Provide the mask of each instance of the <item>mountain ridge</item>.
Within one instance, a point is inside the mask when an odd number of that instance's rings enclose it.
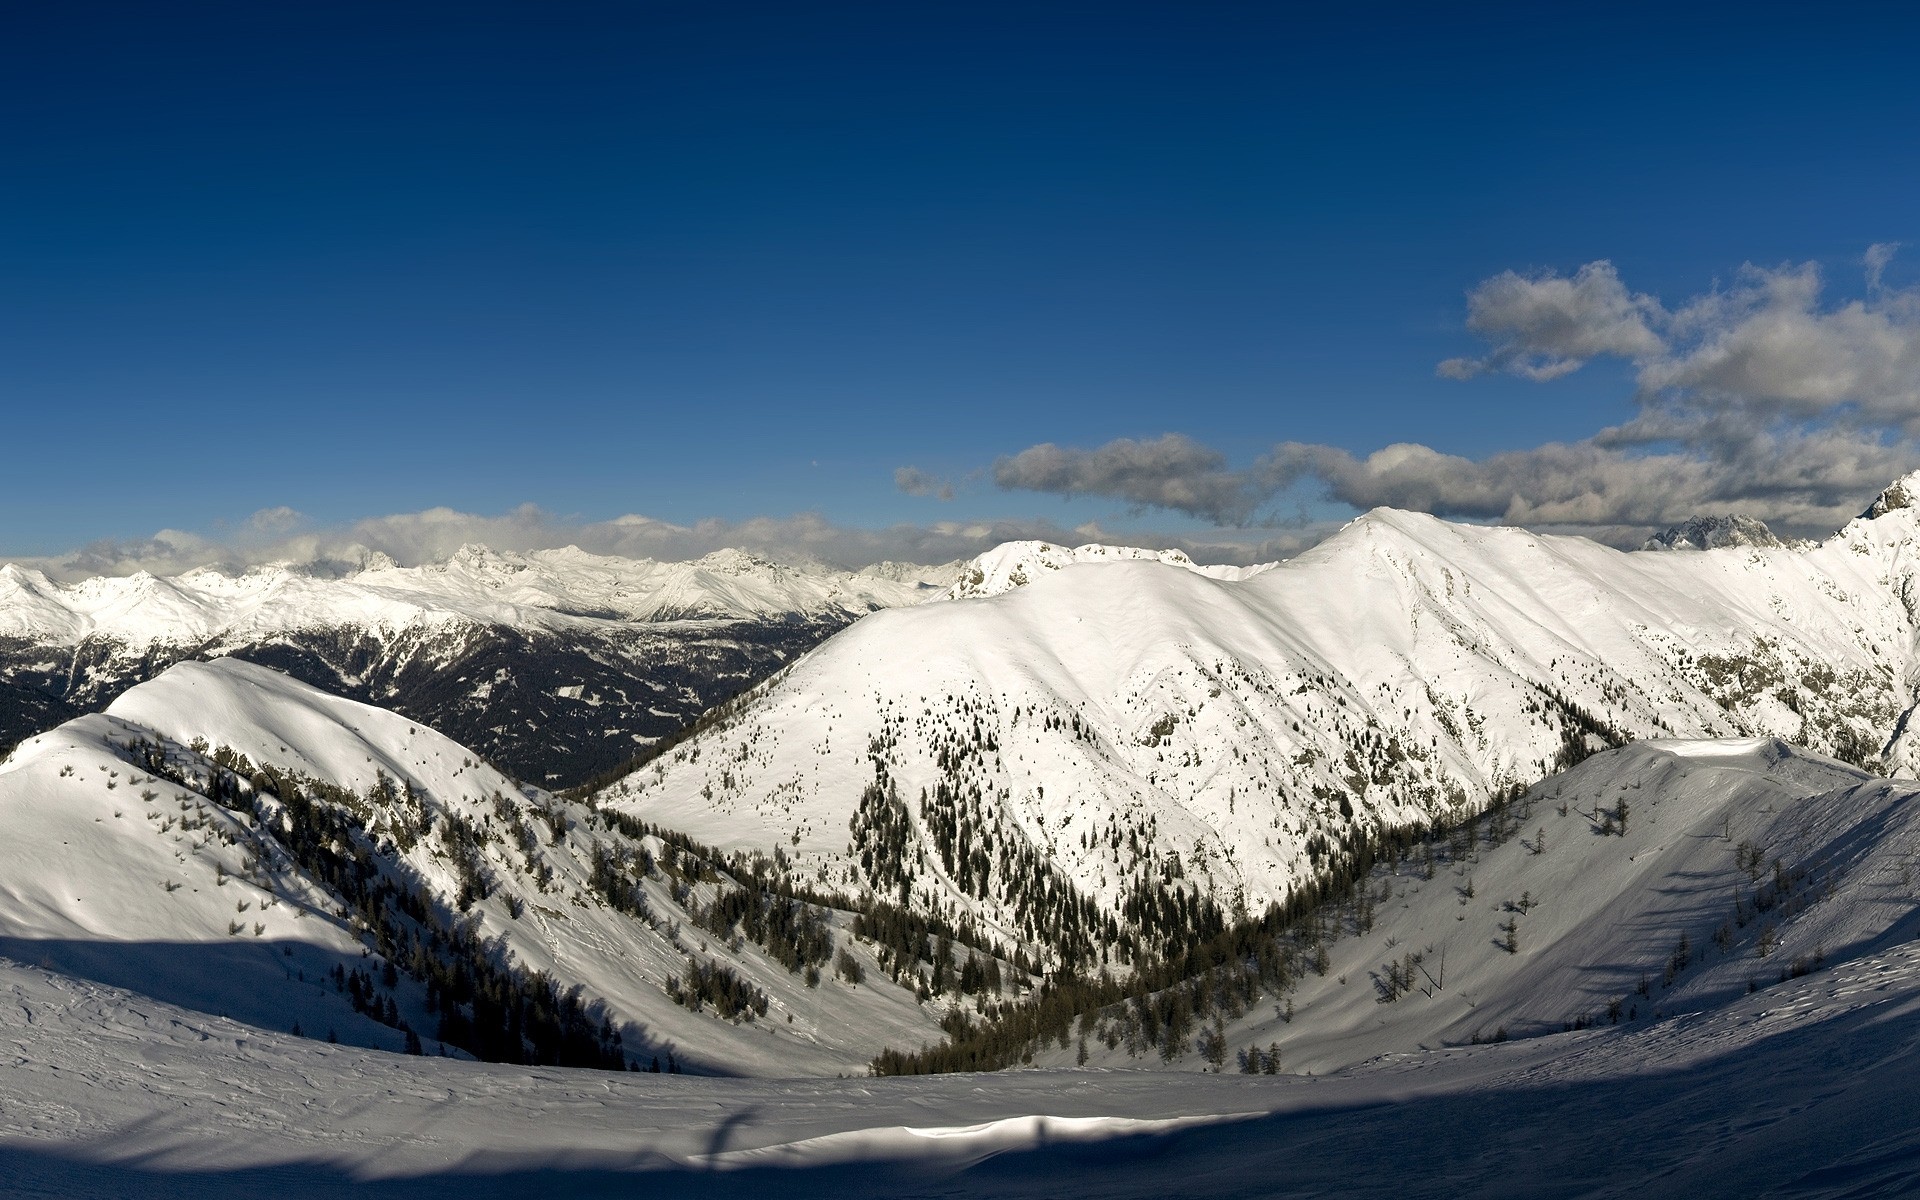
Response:
[[[1038,913],[1010,891],[1066,892],[1104,912],[1127,906],[1145,879],[1171,880],[1231,911],[1281,901],[1370,829],[1455,819],[1609,745],[1640,738],[1778,736],[1863,766],[1913,773],[1920,528],[1914,510],[1893,508],[1807,549],[1753,546],[1710,554],[1628,554],[1581,539],[1450,523],[1422,514],[1375,509],[1294,560],[1239,582],[1208,579],[1162,561],[1071,563],[1002,594],[875,614],[810,653],[700,735],[600,793],[600,802],[727,847],[788,842],[798,872],[848,890],[899,891],[930,911],[974,917],[1012,938],[1031,935]],[[1021,874],[1027,854],[1059,871],[1044,879]]]

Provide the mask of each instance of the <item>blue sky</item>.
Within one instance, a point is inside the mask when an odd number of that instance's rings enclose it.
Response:
[[[257,510],[291,507],[307,529],[441,507],[489,517],[534,504],[564,525],[635,513],[682,524],[811,513],[835,527],[1031,520],[1206,540],[1224,520],[1135,475],[994,472],[1029,446],[1087,449],[1180,434],[1260,502],[1225,525],[1339,516],[1380,497],[1481,520],[1529,512],[1543,525],[1604,528],[1720,501],[1817,526],[1874,475],[1911,460],[1905,341],[1860,375],[1880,382],[1817,397],[1685,371],[1705,346],[1751,334],[1774,300],[1719,314],[1706,337],[1673,313],[1739,283],[1741,267],[1818,269],[1824,288],[1798,310],[1845,355],[1887,339],[1830,323],[1854,299],[1897,340],[1913,332],[1914,246],[1866,276],[1867,248],[1920,240],[1920,91],[1911,82],[1915,21],[1897,7],[1823,6],[1810,18],[1739,9],[1521,6],[1449,13],[1378,6],[1329,15],[1287,5],[214,4],[97,6],[15,6],[0,40],[0,396],[10,448],[0,482],[0,554],[39,555],[170,528],[222,539]],[[1692,425],[1599,448],[1602,471],[1669,454],[1706,472],[1664,509],[1588,503],[1531,457],[1490,481],[1480,464],[1646,417],[1656,374]],[[1487,294],[1484,325],[1469,330],[1469,293],[1510,270],[1524,291],[1606,259],[1624,296],[1657,299],[1650,335],[1575,354]],[[1740,450],[1699,431],[1730,416],[1803,448],[1819,438],[1849,470],[1740,495]],[[1430,448],[1498,497],[1466,500],[1323,465],[1406,441]],[[956,483],[951,501],[895,487],[904,465]],[[1544,383],[1503,366],[1501,338],[1516,361],[1574,363]],[[1276,444],[1317,446],[1312,466],[1272,473]],[[1435,364],[1491,351],[1485,369],[1443,378]]]

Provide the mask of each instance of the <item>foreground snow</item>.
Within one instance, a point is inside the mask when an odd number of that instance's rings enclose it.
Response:
[[[10,1060],[0,1079],[0,1190],[14,1196],[325,1195],[369,1189],[409,1195],[650,1194],[1150,1196],[1377,1195],[1897,1195],[1920,1183],[1920,1115],[1909,1102],[1920,1032],[1920,949],[1902,946],[1742,998],[1716,1013],[1679,1016],[1629,1031],[1603,1030],[1406,1056],[1329,1076],[1254,1077],[1059,1070],[918,1079],[768,1083],[540,1070],[400,1057],[289,1039],[12,963],[0,963],[0,1029]]]

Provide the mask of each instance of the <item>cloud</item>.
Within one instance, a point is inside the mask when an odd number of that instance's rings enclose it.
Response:
[[[1413,444],[1391,445],[1362,458],[1335,447],[1285,443],[1269,458],[1278,485],[1309,479],[1322,484],[1328,497],[1359,509],[1384,506],[1540,528],[1603,529],[1602,540],[1636,545],[1647,527],[1674,523],[1696,514],[1738,511],[1757,516],[1792,534],[1825,533],[1859,511],[1869,497],[1918,461],[1911,449],[1875,443],[1836,430],[1753,436],[1713,457],[1688,452],[1638,453],[1586,442],[1546,445],[1472,460]]]
[[[1863,256],[1869,290],[1877,291],[1882,288],[1884,272],[1902,243],[1896,242],[1884,242],[1870,245]]]
[[[1714,289],[1670,310],[1649,296],[1630,293],[1610,262],[1590,262],[1569,279],[1548,273],[1527,277],[1509,271],[1485,281],[1468,294],[1468,328],[1491,344],[1482,358],[1451,358],[1437,365],[1438,374],[1458,380],[1499,369],[1541,382],[1559,378],[1604,355],[1633,364],[1642,424],[1652,439],[1671,439],[1678,427],[1735,411],[1746,424],[1824,419],[1911,436],[1920,432],[1920,292],[1886,288],[1883,275],[1898,245],[1878,242],[1863,255],[1868,295],[1832,307],[1823,304],[1824,279],[1817,263],[1741,268],[1730,287]]]
[[[955,490],[951,481],[928,473],[912,466],[903,466],[894,471],[895,486],[899,491],[912,496],[931,496],[943,501],[954,500]]]
[[[1548,273],[1528,277],[1509,270],[1482,283],[1469,294],[1467,328],[1493,344],[1490,353],[1481,358],[1451,358],[1439,364],[1436,371],[1447,378],[1466,379],[1491,371],[1505,371],[1541,382],[1570,374],[1595,357],[1610,354],[1635,360],[1659,354],[1663,343],[1654,328],[1666,317],[1659,304],[1648,296],[1629,294],[1612,263],[1598,260],[1581,267],[1571,279]]]
[[[1042,443],[994,462],[993,477],[1000,488],[1119,499],[1138,509],[1152,507],[1177,511],[1225,525],[1245,522],[1266,498],[1267,489],[1247,473],[1227,469],[1224,455],[1181,434],[1169,433],[1151,440],[1116,439],[1091,450]]]
[[[1637,544],[1647,528],[1705,513],[1746,512],[1798,534],[1824,533],[1842,522],[1891,479],[1920,464],[1920,289],[1890,289],[1883,280],[1895,246],[1884,242],[1865,253],[1866,297],[1827,305],[1821,272],[1814,264],[1742,268],[1732,282],[1673,307],[1629,290],[1610,262],[1591,262],[1572,275],[1501,273],[1470,291],[1468,327],[1490,344],[1486,355],[1439,363],[1439,374],[1460,380],[1497,370],[1545,383],[1608,355],[1634,367],[1636,415],[1579,441],[1540,445],[1473,459],[1401,442],[1362,456],[1344,448],[1285,441],[1252,465],[1233,469],[1219,452],[1174,433],[1149,442],[1122,440],[1084,451],[1040,444],[995,464],[1002,487],[1100,496],[1241,524],[1293,487],[1317,487],[1329,499],[1361,510],[1384,505],[1451,517],[1595,532],[1611,542]]]
[[[257,511],[248,518],[248,526],[253,530],[264,534],[275,535],[286,534],[306,522],[304,516],[290,507],[282,505]]]
[[[1821,272],[1814,264],[1774,269],[1743,268],[1733,287],[1697,298],[1673,314],[1663,353],[1643,363],[1638,372],[1640,399],[1650,424],[1736,413],[1743,423],[1826,420],[1862,429],[1883,429],[1906,438],[1920,432],[1920,294],[1875,287],[1867,298],[1823,309]]]

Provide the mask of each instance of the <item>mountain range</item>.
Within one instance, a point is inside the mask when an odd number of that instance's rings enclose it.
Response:
[[[142,573],[63,585],[14,564],[0,567],[0,744],[103,705],[178,661],[230,655],[266,664],[332,692],[383,705],[445,730],[518,777],[565,787],[609,768],[750,685],[867,612],[940,595],[954,570],[881,564],[861,572],[786,566],[730,549],[683,564],[598,556],[571,548],[512,555],[469,545],[444,562],[407,568],[379,556],[340,578],[282,565],[231,574],[207,568],[166,579]]]
[[[1178,552],[1017,542],[949,568],[830,572],[728,554],[672,565],[472,549],[426,568],[377,563],[332,579],[287,568],[59,585],[16,567],[0,576],[16,693],[45,699],[0,771],[0,981],[24,1016],[7,1018],[24,1108],[47,1097],[135,1144],[205,1155],[204,1135],[86,1081],[119,1078],[113,1047],[165,1069],[190,1109],[235,1088],[277,1097],[279,1074],[451,1081],[528,1106],[600,1104],[646,1138],[706,1143],[623,1171],[984,1157],[1249,1121],[1248,1152],[1318,1162],[1262,1113],[1323,1111],[1290,1086],[1324,1080],[1335,1107],[1404,1099],[1517,1113],[1543,1079],[1572,1097],[1656,1094],[1663,1062],[1819,1073],[1861,1019],[1919,1001],[1915,706],[1920,694],[1920,476],[1895,482],[1862,516],[1820,543],[1729,542],[1711,522],[1645,552],[1376,509],[1293,561],[1252,568],[1200,567]],[[777,628],[801,631],[657,710],[657,735],[620,725],[657,681],[623,645],[709,646]],[[803,1081],[854,1074],[909,1076],[1035,1067],[1034,1088],[908,1081],[864,1100]],[[606,753],[587,761],[532,696],[602,712]],[[702,1093],[565,1082],[615,1071],[712,1076]],[[1131,1084],[1140,1071],[1274,1076],[1273,1089]],[[1688,1085],[1683,1127],[1706,1137],[1735,1111],[1721,1091]],[[449,1112],[452,1083],[390,1101],[416,1127]],[[658,1095],[722,1114],[680,1128],[635,1097]],[[279,1103],[253,1122],[329,1161]],[[549,787],[503,758],[502,745],[567,764]],[[467,1112],[443,1135],[475,1156],[487,1119]],[[347,1114],[321,1122],[345,1147],[379,1140]],[[723,1117],[745,1103],[779,1115],[741,1135]],[[887,1125],[884,1103],[924,1107],[921,1125]],[[66,1133],[16,1121],[9,1135],[38,1144]],[[341,646],[358,646],[384,673],[357,674]],[[1853,1091],[1830,1079],[1794,1111]],[[604,1145],[592,1120],[559,1142]],[[480,652],[519,637],[543,650]]]
[[[699,734],[600,792],[599,803],[732,850],[783,846],[797,876],[822,887],[887,896],[1081,966],[1111,961],[1116,938],[1131,947],[1167,923],[1160,891],[1227,913],[1260,913],[1328,870],[1354,842],[1384,830],[1454,823],[1598,750],[1644,738],[1776,737],[1868,770],[1913,774],[1920,510],[1883,500],[1815,547],[1739,546],[1694,553],[1622,553],[1583,539],[1449,523],[1419,514],[1376,509],[1301,557],[1235,581],[1145,560],[1071,564],[996,596],[876,612],[707,720]]]

